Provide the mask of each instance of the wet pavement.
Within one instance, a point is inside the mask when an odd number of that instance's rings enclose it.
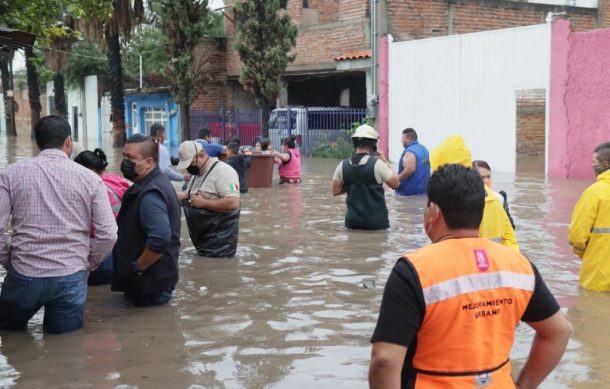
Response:
[[[384,284],[391,269],[399,255],[428,243],[421,226],[425,197],[402,198],[386,193],[392,228],[383,232],[348,231],[343,227],[344,197],[331,198],[330,182],[337,160],[305,160],[302,185],[277,185],[264,189],[252,189],[243,197],[239,249],[235,259],[198,258],[183,224],[180,264],[181,278],[171,305],[148,309],[128,308],[120,294],[111,293],[108,286],[90,287],[84,330],[61,336],[43,335],[41,311],[29,324],[28,332],[0,332],[0,387],[35,388],[169,388],[309,388],[366,388],[370,345]],[[610,315],[610,294],[587,292],[578,288],[579,261],[570,252],[566,238],[571,209],[588,182],[546,179],[526,167],[516,176],[494,175],[494,189],[508,191],[521,249],[538,267],[575,327],[567,352],[558,369],[543,383],[542,388],[591,388],[610,387],[610,337],[607,332]],[[31,156],[36,149],[27,139],[10,140],[0,137],[0,169],[17,159]],[[519,325],[512,359],[517,372],[528,354],[532,333],[526,325]],[[116,155],[112,164],[117,168],[120,157]]]

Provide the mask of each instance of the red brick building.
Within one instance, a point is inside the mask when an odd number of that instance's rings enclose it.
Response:
[[[374,93],[371,80],[371,17],[370,0],[288,0],[286,8],[299,30],[295,51],[296,59],[288,68],[284,75],[285,87],[278,101],[278,105],[341,106],[366,107],[368,96]],[[577,0],[574,4],[583,6],[569,6],[555,5],[564,1],[556,0],[534,0],[530,2],[515,0],[377,0],[377,35],[390,34],[397,40],[416,39],[544,23],[548,12],[567,12],[577,32],[610,26],[610,0],[597,0],[597,8],[593,8],[596,0]],[[200,52],[210,52],[210,45],[217,53],[218,76],[206,85],[205,91],[193,106],[200,109],[213,110],[219,109],[222,99],[227,107],[251,108],[255,106],[253,99],[238,83],[240,64],[239,58],[234,48],[233,22],[226,20],[227,38],[215,42],[207,40],[200,45]],[[239,0],[225,0],[227,14],[231,15],[230,5]]]

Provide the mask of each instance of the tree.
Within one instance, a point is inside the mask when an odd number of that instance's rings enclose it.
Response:
[[[170,60],[166,69],[170,84],[170,91],[175,102],[180,105],[183,122],[183,139],[189,139],[190,121],[189,115],[191,103],[199,96],[204,79],[210,76],[204,69],[205,61],[195,55],[195,48],[212,24],[207,0],[200,1],[196,0],[156,0],[154,4],[154,9],[157,14],[162,29],[167,37],[165,48]]]
[[[54,50],[52,46],[54,44],[60,48],[70,49],[71,45],[66,47],[68,41],[77,39],[80,35],[74,30],[66,29],[66,21],[77,26],[85,26],[89,29],[96,25],[95,21],[100,18],[105,18],[111,6],[112,0],[44,0],[8,1],[0,0],[0,23],[36,35],[38,45],[48,50]],[[40,103],[39,74],[43,62],[36,50],[29,50],[25,51],[29,99],[32,114],[32,137],[34,127],[40,115],[41,107]],[[57,76],[56,81],[56,87],[60,92],[55,95],[60,101],[60,107],[65,101],[65,94],[62,100],[62,92],[63,76]],[[55,65],[65,65],[65,53],[59,53],[64,54],[64,58],[51,58]]]
[[[114,0],[112,3],[112,13],[109,19],[106,21],[104,30],[107,47],[108,66],[109,70],[108,75],[110,85],[111,101],[111,114],[113,141],[113,147],[124,147],[126,140],[125,109],[123,83],[123,70],[122,66],[120,36],[129,38],[133,27],[142,21],[144,15],[143,0],[134,0],[133,5],[131,0]]]
[[[83,40],[75,44],[65,70],[66,82],[68,86],[75,87],[83,87],[85,77],[92,75],[98,75],[107,74],[108,70],[108,64],[103,52],[95,43],[87,40]]]
[[[281,87],[281,77],[290,62],[294,61],[296,55],[288,53],[296,46],[297,29],[288,14],[279,15],[280,0],[248,0],[244,2],[237,2],[233,10],[235,22],[235,47],[240,57],[242,65],[240,77],[240,81],[246,90],[253,94],[257,103],[262,108],[263,126],[263,136],[268,137],[268,122],[271,103],[278,97]]]
[[[124,41],[122,47],[122,56],[124,76],[131,80],[137,80],[139,76],[139,57],[142,56],[142,72],[144,76],[151,76],[161,78],[165,75],[165,68],[169,62],[169,58],[165,48],[167,39],[163,31],[157,25],[146,25],[142,24],[134,32],[129,41]]]

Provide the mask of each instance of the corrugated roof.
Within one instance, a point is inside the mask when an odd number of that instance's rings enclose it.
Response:
[[[353,60],[371,58],[372,54],[371,50],[359,50],[361,51],[356,51],[345,53],[344,54],[340,56],[335,58],[335,61]]]

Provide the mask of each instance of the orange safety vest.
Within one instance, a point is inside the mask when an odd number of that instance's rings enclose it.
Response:
[[[493,242],[485,238],[450,239],[428,246],[406,256],[417,271],[422,288],[425,305],[425,313],[416,337],[415,350],[409,350],[412,357],[412,369],[409,373],[410,380],[415,379],[415,388],[514,388],[509,357],[514,338],[515,328],[525,312],[534,290],[535,278],[532,266],[526,258],[512,249]]]

